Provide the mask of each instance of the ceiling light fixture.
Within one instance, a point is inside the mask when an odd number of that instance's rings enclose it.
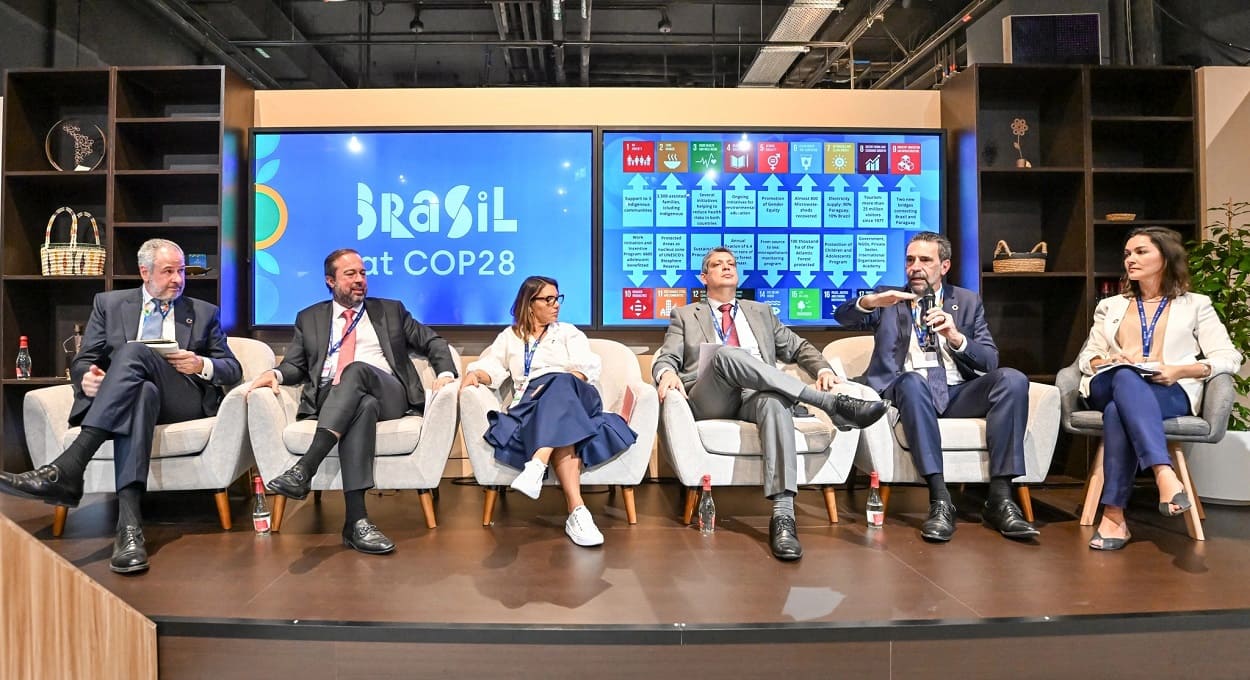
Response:
[[[667,14],[667,7],[659,7],[660,17],[661,17],[657,25],[657,29],[660,33],[669,34],[672,30],[672,23]]]

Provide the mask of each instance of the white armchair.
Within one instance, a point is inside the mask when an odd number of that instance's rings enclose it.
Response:
[[[665,452],[681,484],[687,488],[683,511],[683,523],[690,524],[703,475],[710,474],[712,486],[761,486],[763,482],[763,464],[758,426],[750,422],[727,419],[695,420],[687,398],[679,393],[670,392],[661,404],[661,432]],[[815,407],[809,407],[812,417],[795,418],[795,439],[798,456],[798,484],[803,485],[821,485],[829,521],[837,524],[836,494],[832,485],[846,482],[860,437],[860,430],[839,431],[832,424],[827,414]],[[814,379],[795,364],[778,363],[778,367],[812,385]],[[834,392],[857,396],[857,386],[843,384],[835,387]],[[835,373],[840,365],[834,364]]]
[[[256,375],[274,366],[274,353],[266,344],[256,340],[230,337],[227,343],[242,366],[243,381],[228,391],[220,405],[217,416],[156,426],[147,487],[147,491],[216,490],[215,499],[221,525],[226,531],[232,527],[226,488],[254,464],[246,430],[245,395],[247,385]],[[26,395],[23,408],[26,440],[34,466],[49,464],[78,436],[81,428],[67,426],[74,398],[72,385],[60,385],[31,391]],[[116,492],[112,441],[105,441],[84,472],[84,493]],[[57,505],[53,525],[53,536],[61,536],[69,508]]]
[[[608,462],[582,471],[580,479],[583,485],[621,486],[628,523],[635,524],[637,520],[632,486],[639,484],[647,471],[655,439],[658,416],[658,400],[655,390],[643,382],[637,356],[622,344],[611,340],[590,339],[590,348],[602,358],[602,370],[598,388],[606,411],[621,414],[637,435],[637,441],[622,454]],[[480,385],[465,389],[460,396],[462,433],[476,482],[486,488],[482,526],[489,526],[500,487],[510,484],[520,472],[498,462],[494,456],[494,449],[484,438],[488,426],[487,413],[500,410],[512,399],[512,384],[508,379],[497,392],[486,386]],[[632,410],[625,408],[627,391],[632,395]],[[544,483],[551,485],[559,484],[554,475]]]
[[[431,492],[438,487],[451,451],[457,419],[456,398],[460,383],[457,379],[431,395],[428,388],[424,416],[411,415],[378,423],[374,474],[376,487],[383,489],[417,489],[428,528],[437,527]],[[300,385],[281,385],[277,395],[269,389],[254,390],[247,398],[247,421],[257,466],[263,479],[272,479],[291,467],[309,449],[318,423],[315,419],[296,420]],[[343,489],[337,445],[329,452],[310,484],[314,491]],[[425,385],[432,385],[436,376],[425,357],[413,355],[412,360]],[[275,498],[272,522],[273,531],[280,531],[286,498],[280,495]],[[455,366],[461,365],[458,353],[450,349]]]
[[[1030,382],[1028,423],[1024,441],[1026,473],[1014,480],[1022,509],[1028,521],[1034,521],[1028,485],[1044,481],[1053,456],[1058,433],[1060,413],[1059,392],[1054,386]],[[913,462],[897,411],[892,407],[884,418],[864,430],[855,459],[855,466],[866,472],[876,471],[882,484],[924,482]],[[938,421],[943,446],[944,478],[948,483],[984,483],[989,481],[989,458],[985,420],[981,418],[943,418]],[[849,376],[860,376],[866,372],[875,342],[873,336],[856,336],[831,342],[822,350],[827,359],[839,358]],[[882,487],[883,501],[888,501],[889,487]],[[860,385],[862,389],[875,394],[869,387]]]

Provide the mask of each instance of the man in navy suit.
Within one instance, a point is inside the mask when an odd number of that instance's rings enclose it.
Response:
[[[142,244],[137,254],[142,288],[96,294],[81,348],[70,368],[76,398],[68,419],[71,426],[81,425],[81,433],[58,459],[32,472],[0,475],[0,492],[75,508],[82,497],[85,467],[105,440],[112,439],[119,512],[116,537],[110,567],[117,573],[134,573],[148,569],[148,559],[141,527],[140,498],[146,487],[155,425],[214,416],[223,395],[222,387],[240,382],[243,370],[229,348],[216,305],[182,295],[185,282],[185,258],[179,245],[165,239],[151,239]],[[176,340],[178,350],[159,352],[138,340]]]
[[[330,451],[337,445],[345,500],[344,544],[367,555],[392,553],[396,545],[369,521],[365,505],[365,492],[374,486],[373,474],[377,423],[424,412],[425,389],[409,355],[410,351],[427,357],[437,376],[431,388],[434,393],[457,378],[458,372],[447,341],[412,317],[400,301],[367,297],[367,279],[364,261],[355,249],[336,249],[324,261],[325,284],[333,299],[313,304],[297,313],[294,336],[279,366],[256,377],[251,389],[303,383],[297,419],[315,418],[318,424],[309,449],[293,466],[267,483],[269,490],[292,499],[305,499],[317,470]]]
[[[1028,539],[1040,533],[1027,521],[1011,496],[1011,480],[1025,473],[1023,446],[1028,406],[1028,380],[1018,370],[998,367],[999,355],[986,322],[981,301],[974,292],[942,282],[951,265],[951,243],[934,232],[920,232],[911,239],[906,252],[907,288],[883,288],[840,305],[834,316],[845,328],[875,330],[875,346],[864,382],[896,405],[915,465],[930,487],[930,510],[921,535],[931,541],[949,541],[955,529],[955,509],[943,478],[943,457],[938,418],[986,417],[991,481],[983,516],[1006,537]],[[932,291],[934,305],[923,315],[922,297]]]

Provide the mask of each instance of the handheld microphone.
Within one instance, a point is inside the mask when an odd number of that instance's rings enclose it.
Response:
[[[922,325],[926,331],[925,341],[924,345],[921,349],[927,352],[936,351],[938,346],[936,334],[930,327],[926,319],[930,311],[937,306],[936,297],[936,293],[930,284],[926,280],[926,287],[924,293],[919,302],[920,314]]]

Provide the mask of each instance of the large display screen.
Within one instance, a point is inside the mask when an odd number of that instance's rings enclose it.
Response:
[[[338,247],[359,250],[366,264],[370,296],[400,299],[418,320],[431,325],[498,326],[513,322],[509,309],[520,284],[529,274],[555,277],[566,296],[560,319],[583,326],[592,323],[593,132],[589,130],[257,130],[252,135],[252,326],[292,325],[299,309],[330,297],[324,283],[323,258]]]
[[[837,326],[832,313],[839,303],[881,283],[905,284],[904,261],[907,240],[918,231],[943,231],[943,134],[942,130],[858,131],[627,130],[602,132],[602,326],[663,326],[673,308],[699,299],[705,293],[698,276],[705,253],[720,244],[734,251],[739,268],[741,296],[770,304],[783,323],[798,326]]]

